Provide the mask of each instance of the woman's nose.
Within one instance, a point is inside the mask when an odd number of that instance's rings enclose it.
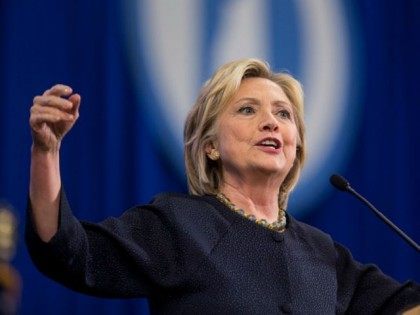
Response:
[[[270,132],[274,131],[278,129],[278,122],[276,118],[271,112],[269,113],[262,113],[262,115],[260,123],[260,130],[265,131],[270,131]]]

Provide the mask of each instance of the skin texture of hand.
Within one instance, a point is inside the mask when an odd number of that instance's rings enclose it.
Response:
[[[62,84],[58,84],[47,90],[41,95],[34,98],[32,108],[31,106],[30,124],[32,132],[33,141],[33,145],[36,149],[49,152],[58,151],[60,147],[61,141],[65,135],[73,126],[79,116],[79,110],[81,98],[79,94],[73,94],[71,87]]]

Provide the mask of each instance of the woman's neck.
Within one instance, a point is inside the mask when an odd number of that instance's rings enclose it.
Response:
[[[245,181],[237,178],[227,177],[220,188],[220,192],[226,196],[235,206],[242,209],[247,214],[252,214],[258,219],[264,219],[270,222],[277,221],[279,208],[278,207],[278,197],[281,181],[277,179],[273,179],[262,181]]]

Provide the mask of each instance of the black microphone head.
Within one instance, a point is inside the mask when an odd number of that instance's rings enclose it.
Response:
[[[348,181],[343,177],[342,176],[337,174],[333,174],[330,178],[330,183],[336,188],[343,191],[348,191],[350,187],[350,185]]]

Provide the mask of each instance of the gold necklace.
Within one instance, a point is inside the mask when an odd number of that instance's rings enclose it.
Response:
[[[270,229],[281,233],[285,231],[286,227],[287,221],[286,213],[284,209],[279,208],[278,219],[274,223],[269,223],[264,219],[258,219],[253,215],[244,213],[244,210],[239,208],[234,204],[222,193],[217,193],[216,198],[229,208],[235,212],[252,221],[265,227]]]

